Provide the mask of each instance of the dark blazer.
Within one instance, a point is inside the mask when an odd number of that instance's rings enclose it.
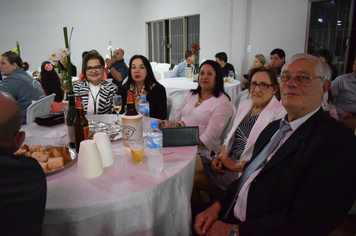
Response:
[[[26,236],[33,236],[41,235],[42,226],[45,209],[47,188],[45,175],[39,163],[33,158],[25,156],[15,156],[9,149],[1,148],[0,146],[0,235],[3,236]]]
[[[279,149],[252,182],[248,194],[247,204],[246,221],[240,223],[235,219],[235,223],[239,223],[240,236],[249,235],[327,235],[338,226],[356,199],[356,137],[347,127],[324,114],[321,107],[317,112],[300,126]],[[256,142],[251,161],[262,150],[279,127],[280,119],[267,126],[262,132]],[[225,199],[219,199],[223,207],[222,212],[226,211],[228,203],[231,202],[236,188],[237,180],[229,186],[226,192]]]
[[[153,88],[146,96],[147,101],[149,102],[150,110],[150,117],[151,117],[164,120],[167,116],[167,98],[165,88],[159,83],[157,83]],[[122,96],[122,109],[120,113],[122,115],[125,111],[125,106],[127,102],[127,91],[130,87],[128,83],[126,83],[119,88],[119,92]]]

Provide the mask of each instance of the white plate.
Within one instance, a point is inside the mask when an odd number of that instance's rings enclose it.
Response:
[[[46,173],[46,176],[52,175],[62,171],[68,168],[72,165],[74,164],[77,159],[77,154],[75,150],[68,148],[69,150],[70,155],[72,159],[72,161],[66,165],[60,168]],[[44,147],[54,147],[54,145],[44,145]]]

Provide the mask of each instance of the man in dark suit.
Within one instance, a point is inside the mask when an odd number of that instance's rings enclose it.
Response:
[[[21,110],[17,102],[8,94],[0,91],[0,111],[2,111],[0,118],[0,235],[3,236],[36,236],[41,235],[42,224],[44,216],[47,189],[46,184],[46,177],[39,163],[33,158],[19,155],[15,157],[14,152],[19,149],[25,137],[25,133],[20,130],[22,122],[22,115]]]
[[[195,217],[194,231],[199,235],[327,235],[338,226],[351,207],[356,197],[356,138],[347,127],[324,114],[321,105],[323,95],[330,87],[331,71],[327,65],[315,57],[307,54],[297,54],[285,65],[279,78],[282,101],[287,113],[284,119],[273,122],[264,129],[257,140],[251,160],[244,168],[244,173],[248,173],[248,168],[256,163],[263,152],[264,147],[269,145],[281,123],[286,123],[290,125],[291,131],[286,132],[274,151],[267,155],[264,160],[244,182],[240,179],[232,183],[225,192],[225,196],[217,201],[210,207]]]

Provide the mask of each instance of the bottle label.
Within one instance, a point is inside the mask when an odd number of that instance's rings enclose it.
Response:
[[[148,113],[150,111],[149,108],[149,104],[145,103],[147,104],[139,104],[139,111],[141,114]]]
[[[150,148],[162,148],[163,144],[163,140],[161,135],[160,137],[147,137],[147,147]]]
[[[83,132],[84,140],[90,139],[89,138],[89,126],[85,126],[87,127],[83,127]]]

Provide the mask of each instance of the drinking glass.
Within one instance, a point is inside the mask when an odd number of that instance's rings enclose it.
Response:
[[[234,80],[234,73],[231,69],[228,73],[228,76],[229,82],[233,82]]]
[[[121,118],[119,114],[122,108],[122,99],[121,95],[115,95],[113,98],[113,105],[114,109],[117,114],[118,119],[118,123],[121,125],[122,123],[120,118]]]

